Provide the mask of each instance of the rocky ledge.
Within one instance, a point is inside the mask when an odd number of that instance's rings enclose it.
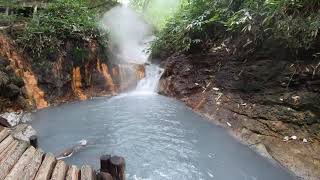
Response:
[[[320,100],[320,82],[319,63],[300,64],[264,58],[256,58],[242,61],[213,53],[214,54],[194,55],[187,56],[183,55],[172,56],[164,62],[165,72],[160,82],[160,92],[165,95],[174,97],[184,102],[193,109],[214,122],[230,129],[230,133],[262,154],[275,160],[292,171],[299,177],[306,179],[320,179]]]

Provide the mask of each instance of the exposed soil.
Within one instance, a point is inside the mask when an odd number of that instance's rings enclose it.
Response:
[[[164,61],[165,71],[160,83],[160,90],[162,94],[176,98],[184,102],[193,109],[217,123],[231,130],[232,134],[250,146],[255,148],[267,157],[271,157],[300,177],[307,179],[320,179],[320,79],[319,66],[316,62],[304,63],[276,60],[263,57],[252,57],[243,61],[223,53],[212,52],[211,54],[186,55],[179,55],[173,56]]]
[[[21,47],[18,47],[10,37],[0,33],[0,103],[1,107],[0,112],[4,112],[22,110],[41,109],[49,106],[71,101],[84,100],[98,96],[111,96],[135,86],[139,80],[143,78],[145,73],[143,65],[131,64],[114,64],[105,56],[104,49],[100,47],[96,40],[92,39],[79,42],[75,41],[65,42],[65,46],[60,54],[53,54],[49,59],[42,62],[38,62],[28,56],[28,52],[23,52]],[[79,46],[85,49],[87,54],[82,58],[74,56],[73,51]]]

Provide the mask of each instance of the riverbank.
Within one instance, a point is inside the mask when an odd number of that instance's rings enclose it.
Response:
[[[245,143],[260,150],[293,172],[299,177],[306,179],[320,179],[320,157],[318,153],[320,149],[319,118],[320,107],[319,100],[319,72],[314,68],[318,65],[313,63],[302,63],[274,60],[272,58],[254,57],[248,60],[241,61],[225,54],[212,52],[211,54],[185,55],[172,56],[163,63],[165,71],[160,83],[160,93],[180,100],[197,112],[215,122],[231,130],[232,134]]]

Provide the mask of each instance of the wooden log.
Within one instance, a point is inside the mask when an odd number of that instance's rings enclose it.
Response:
[[[49,180],[53,171],[53,169],[56,163],[56,160],[53,154],[49,153],[47,154],[46,154],[44,159],[39,169],[35,178],[35,180]]]
[[[30,138],[30,145],[34,147],[34,148],[38,148],[38,140],[36,135],[32,135]]]
[[[0,153],[0,164],[5,158],[6,157],[11,154],[12,154],[12,153],[17,146],[18,145],[18,141],[14,140],[7,146],[7,148],[5,150]]]
[[[101,172],[105,172],[110,173],[111,171],[111,166],[112,168],[110,160],[111,159],[111,155],[102,155],[100,158],[100,170]]]
[[[51,179],[52,180],[63,180],[65,179],[68,168],[68,166],[64,161],[60,160],[59,160],[56,165],[53,171],[53,173]]]
[[[69,169],[67,173],[67,175],[66,180],[79,180],[80,175],[80,171],[77,167],[77,166],[72,165]]]
[[[22,155],[18,161],[13,167],[10,172],[6,177],[5,180],[16,180],[20,179],[21,175],[21,173],[26,166],[30,161],[34,155],[36,151],[36,149],[34,147],[30,146],[29,147]]]
[[[3,180],[9,172],[11,169],[15,164],[24,152],[28,146],[28,144],[24,142],[20,142],[11,155],[10,153],[10,156],[3,160],[0,164],[0,180]]]
[[[41,149],[37,149],[34,156],[33,157],[27,166],[26,166],[21,174],[21,180],[27,180],[34,179],[39,168],[41,164],[43,159],[44,153]]]
[[[91,166],[85,165],[81,167],[81,180],[96,180],[96,176],[95,172]]]
[[[9,129],[7,128],[3,128],[0,133],[0,142],[2,142],[9,134]]]
[[[112,176],[110,176],[112,175],[106,172],[100,172],[99,175],[99,180],[113,180]]]
[[[9,145],[12,141],[13,143],[13,139],[14,140],[12,136],[7,136],[0,144],[0,153],[4,151]]]
[[[110,172],[112,176],[115,180],[125,180],[125,159],[123,157],[117,156],[112,156],[110,160],[112,168],[111,166],[111,172]]]

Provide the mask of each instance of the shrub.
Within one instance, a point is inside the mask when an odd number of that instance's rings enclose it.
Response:
[[[204,51],[208,50],[215,40],[236,34],[237,36],[241,36],[245,35],[251,38],[250,41],[257,46],[271,41],[281,46],[290,50],[293,54],[309,50],[313,53],[317,53],[319,45],[320,13],[320,1],[316,0],[304,1],[306,0],[219,0],[215,1],[207,0],[192,0],[185,1],[180,9],[168,22],[163,30],[158,33],[157,38],[152,47],[153,53],[159,55],[164,52],[168,52],[166,56],[176,52],[186,53],[195,51]]]

